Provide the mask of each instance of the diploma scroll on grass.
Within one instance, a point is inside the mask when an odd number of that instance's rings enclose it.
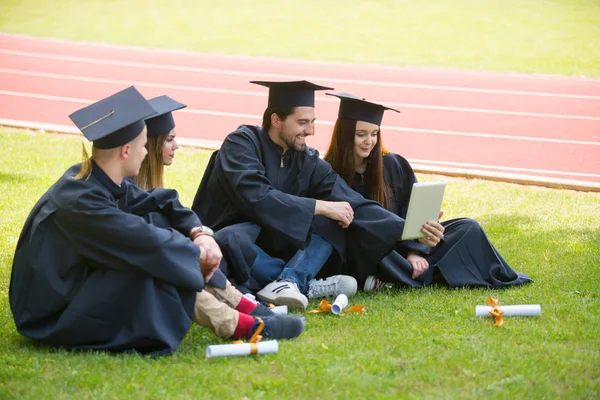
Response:
[[[496,321],[495,325],[500,327],[503,323],[503,316],[534,316],[539,317],[541,314],[541,307],[539,304],[531,305],[523,305],[499,306],[498,300],[489,296],[486,301],[488,306],[477,305],[475,311],[477,317],[494,317]]]
[[[208,346],[206,352],[207,358],[226,356],[242,356],[262,354],[277,353],[278,351],[278,343],[276,340],[261,342],[262,338],[260,334],[264,328],[264,322],[260,317],[256,317],[260,324],[250,339],[248,344],[238,339],[232,343],[234,344]]]
[[[348,298],[345,294],[341,294],[336,297],[336,298],[334,302],[331,307],[331,312],[336,315],[341,313],[341,312],[348,304]]]
[[[278,343],[275,339],[270,341],[267,341],[255,343],[227,344],[223,345],[212,345],[207,347],[206,354],[207,358],[230,356],[245,356],[257,354],[269,354],[278,352]],[[256,346],[254,353],[253,346]]]
[[[498,308],[503,311],[503,316],[518,316],[539,317],[541,314],[541,305],[511,305],[509,306],[499,306]],[[475,312],[477,317],[493,317],[490,313],[494,308],[490,306],[478,305],[477,304]]]
[[[344,294],[339,294],[336,298],[333,304],[329,304],[324,298],[319,304],[319,308],[309,311],[309,313],[330,313],[341,316],[345,314],[354,313],[364,313],[365,309],[364,305],[355,305],[349,308],[345,311],[343,311],[348,304],[348,297]]]

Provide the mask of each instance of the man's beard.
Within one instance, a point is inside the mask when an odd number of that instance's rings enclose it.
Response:
[[[296,139],[297,135],[294,135],[290,137],[286,136],[282,128],[279,132],[279,137],[286,145],[288,149],[293,149],[294,151],[301,152],[305,150],[306,144],[307,143],[296,143]]]

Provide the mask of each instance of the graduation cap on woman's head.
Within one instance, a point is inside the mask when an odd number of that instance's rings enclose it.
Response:
[[[147,133],[148,137],[155,137],[167,135],[175,126],[175,122],[171,112],[188,106],[184,104],[180,103],[165,95],[148,100],[149,103],[156,112],[156,114],[147,119],[146,123],[148,131]]]
[[[382,118],[385,110],[391,110],[400,113],[400,111],[395,109],[384,106],[380,104],[369,102],[362,98],[357,97],[353,95],[345,93],[337,94],[326,93],[329,95],[337,97],[341,100],[338,115],[339,118],[349,119],[353,120],[369,122],[377,125],[381,125]]]
[[[314,98],[314,92],[318,90],[334,90],[333,88],[322,86],[303,80],[303,81],[274,82],[260,81],[251,81],[250,83],[261,85],[269,88],[268,107],[300,107],[304,106],[309,107],[314,107],[315,103]]]
[[[130,142],[142,132],[145,126],[144,119],[156,113],[146,99],[132,86],[113,95],[72,113],[69,117],[81,131],[86,138],[94,143],[95,148],[108,149],[115,148]]]

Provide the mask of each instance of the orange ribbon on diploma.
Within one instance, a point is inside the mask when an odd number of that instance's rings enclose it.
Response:
[[[498,299],[492,298],[492,297],[488,295],[488,297],[486,301],[487,304],[493,308],[488,312],[495,318],[495,326],[501,326],[503,323],[503,317],[504,311],[498,308],[499,303]]]
[[[315,309],[308,312],[312,313],[316,313],[331,312],[331,310],[332,304],[329,304],[326,299],[323,299],[320,303],[318,309]],[[364,305],[355,305],[343,312],[340,312],[339,315],[342,315],[352,313],[364,313],[365,309]]]
[[[261,318],[257,317],[256,317],[259,322],[260,322],[259,326],[251,337],[249,342],[250,346],[250,355],[254,355],[258,354],[258,344],[256,344],[262,340],[262,336],[260,334],[262,331],[264,327],[264,322]],[[231,343],[235,344],[243,344],[245,343],[241,340],[236,340]]]

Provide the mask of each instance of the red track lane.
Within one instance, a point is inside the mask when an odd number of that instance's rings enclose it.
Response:
[[[547,118],[524,115],[513,115],[509,116],[485,113],[467,112],[459,112],[451,110],[409,109],[400,114],[388,113],[385,120],[386,125],[410,128],[461,131],[467,126],[469,132],[516,136],[531,136],[535,137],[597,142],[600,146],[600,119],[592,120],[557,118]],[[0,81],[3,90],[21,92],[25,87],[27,93],[32,93],[94,100],[102,98],[123,88],[125,84],[119,84],[92,82],[82,82],[76,85],[64,80],[32,76],[4,74],[0,70]],[[262,114],[266,95],[251,97],[237,94],[197,92],[177,89],[168,89],[170,94],[188,105],[189,109],[196,109],[241,114]],[[326,96],[319,95],[317,114],[318,119],[334,121],[339,103],[337,99]],[[149,98],[166,92],[164,88],[156,88],[137,85]],[[468,117],[468,125],[464,122]]]
[[[571,78],[482,73],[259,59],[105,46],[20,37],[0,34],[0,118],[66,125],[71,125],[68,114],[83,106],[86,100],[98,100],[134,82],[146,97],[168,94],[189,106],[177,114],[179,136],[220,141],[240,123],[258,123],[266,102],[266,89],[249,84],[248,80],[279,80],[308,78],[337,89],[396,106],[403,114],[387,113],[384,123],[384,140],[388,148],[414,160],[429,160],[443,167],[464,167],[463,163],[475,169],[591,182],[600,185],[600,81]],[[317,98],[317,119],[326,123],[317,125],[317,135],[308,142],[321,150],[327,148],[338,105],[338,100],[319,94]],[[28,93],[35,97],[24,97],[18,93]],[[217,115],[221,113],[242,115]]]
[[[415,88],[384,86],[372,86],[350,82],[331,84],[341,91],[359,93],[364,97],[372,98],[378,96],[373,100],[389,103],[406,103],[453,107],[489,109],[501,111],[506,111],[583,116],[600,118],[600,85],[598,85],[595,98],[558,98],[550,96],[532,96],[524,94],[485,93],[427,88]],[[235,90],[261,92],[262,88],[248,83],[254,76],[225,75],[214,72],[186,71],[173,71],[160,68],[138,68],[130,66],[109,65],[50,59],[42,59],[28,56],[0,53],[0,69],[20,70],[35,73],[47,73],[86,78],[114,79],[136,83],[141,81],[191,87],[220,87]],[[532,93],[524,90],[522,84],[519,90],[524,93]],[[324,78],[320,83],[327,83]],[[378,79],[376,75],[370,78]],[[465,90],[473,89],[467,86]],[[543,89],[548,89],[547,84]]]
[[[314,75],[339,79],[372,79],[380,81],[403,82],[399,77],[406,77],[406,83],[415,84],[454,86],[506,90],[520,90],[600,96],[600,81],[565,77],[520,75],[516,74],[499,74],[430,69],[402,68],[372,65],[312,62],[209,55],[195,53],[103,45],[7,35],[0,34],[0,48],[10,50],[51,54],[73,57],[85,57],[103,60],[113,60],[201,68],[211,68],[227,70],[237,70],[260,74],[273,73],[292,75],[297,74],[301,76]]]
[[[444,162],[453,162],[543,170],[571,172],[569,174],[543,173],[534,173],[539,176],[600,182],[598,177],[577,174],[588,174],[597,175],[597,156],[590,152],[580,152],[582,145],[576,145],[529,142],[521,142],[513,148],[497,151],[493,153],[482,153],[479,148],[495,148],[503,140],[484,138],[472,138],[460,146],[456,146],[456,137],[450,136],[431,137],[434,135],[415,132],[384,132],[384,141],[389,149],[404,154],[410,154],[411,159],[430,160],[432,152],[437,154],[435,161]],[[70,123],[67,115],[85,104],[74,102],[60,102],[38,99],[12,97],[8,99],[0,94],[0,104],[7,104],[0,111],[0,119],[10,116],[15,119],[66,125]],[[177,113],[178,131],[180,136],[200,138],[210,140],[221,140],[231,129],[243,123],[259,124],[259,119],[198,114],[191,113],[184,111]],[[327,149],[332,125],[317,125],[317,134],[309,140],[309,144],[320,149]],[[547,162],[548,158],[553,161],[550,169]],[[545,154],[543,158],[535,156],[541,152]],[[35,109],[37,113],[31,114],[30,109]],[[525,170],[520,173],[532,174]],[[210,130],[206,127],[217,127]]]

